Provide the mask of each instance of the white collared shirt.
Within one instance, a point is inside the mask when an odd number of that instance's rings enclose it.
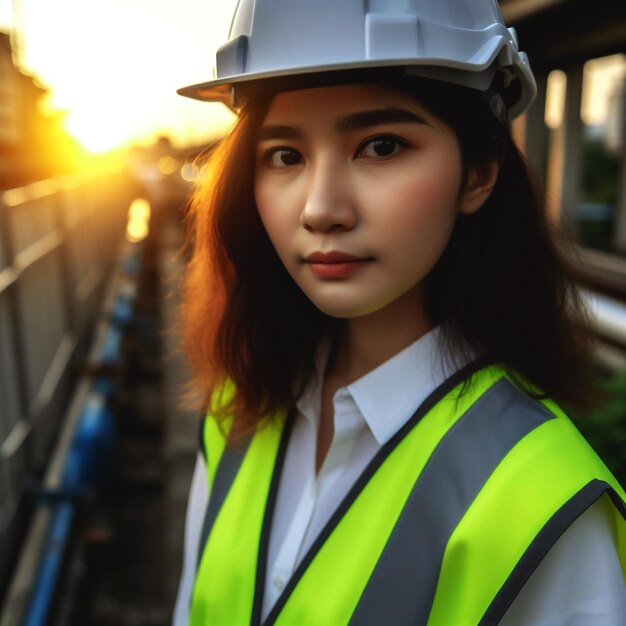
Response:
[[[332,514],[364,468],[385,443],[405,424],[429,394],[466,363],[440,360],[439,332],[436,328],[358,380],[337,391],[333,397],[334,435],[326,457],[317,475],[315,469],[317,434],[321,406],[322,376],[328,351],[321,348],[317,362],[318,376],[312,380],[297,403],[297,412],[285,459],[270,536],[266,582],[263,604],[263,619],[267,616],[296,568]],[[588,509],[559,539],[530,578],[500,624],[504,626],[613,626],[626,624],[626,588],[617,555],[615,531],[602,500]],[[209,493],[203,456],[199,455],[193,478],[187,516],[183,572],[173,626],[187,626],[188,609],[195,573],[199,536]]]

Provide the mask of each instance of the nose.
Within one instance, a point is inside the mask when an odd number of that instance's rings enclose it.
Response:
[[[300,217],[301,224],[308,232],[322,232],[350,230],[356,226],[357,220],[357,212],[352,199],[350,178],[348,173],[344,171],[342,167],[330,158],[310,168],[310,174],[307,185],[305,202]]]

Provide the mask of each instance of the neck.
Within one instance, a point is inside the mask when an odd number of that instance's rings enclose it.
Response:
[[[371,371],[417,340],[433,328],[425,314],[421,290],[415,289],[408,292],[382,309],[361,317],[348,319],[328,371],[333,377],[341,380],[343,385],[349,384]]]

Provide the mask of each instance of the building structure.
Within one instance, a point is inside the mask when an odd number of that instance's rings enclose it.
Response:
[[[574,232],[577,210],[581,202],[581,185],[584,163],[584,144],[585,130],[581,115],[586,62],[611,55],[626,54],[626,3],[613,0],[598,0],[592,4],[585,0],[501,0],[501,8],[506,21],[516,29],[524,50],[528,53],[538,84],[538,98],[523,120],[520,133],[525,153],[547,186],[549,195],[556,200],[552,204],[555,216]],[[622,136],[617,138],[613,129],[612,143],[614,147],[621,146],[621,174],[615,184],[620,187],[614,213],[612,249],[619,254],[626,254],[626,160],[624,124],[617,122]],[[549,88],[549,77],[556,69],[564,73],[566,83],[561,122],[556,129],[550,129],[544,120]],[[622,112],[613,112],[612,126],[624,115],[625,99],[621,98]],[[597,255],[586,255],[585,262],[592,265],[600,260]]]
[[[63,112],[45,111],[43,105],[49,90],[39,84],[36,78],[22,71],[14,62],[10,34],[0,32],[0,189],[12,188],[38,180],[73,171],[79,166],[83,152],[79,145],[63,128]]]

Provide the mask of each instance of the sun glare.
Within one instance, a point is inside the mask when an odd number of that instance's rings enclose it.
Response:
[[[93,112],[78,111],[70,112],[66,121],[66,128],[86,149],[93,153],[100,154],[121,146],[129,141],[128,129],[124,128],[121,124],[121,120],[101,118],[97,123],[93,118]]]
[[[156,3],[152,0],[114,1],[101,6],[82,0],[59,0],[53,3],[35,0],[24,3],[22,64],[25,71],[37,77],[38,81],[50,91],[49,106],[66,114],[64,126],[87,150],[98,154],[135,143],[146,143],[167,134],[179,145],[198,144],[211,139],[223,130],[230,121],[226,107],[190,101],[175,94],[178,87],[210,78],[213,53],[226,35],[236,0],[222,0],[218,3],[204,3],[184,0],[179,3]]]

